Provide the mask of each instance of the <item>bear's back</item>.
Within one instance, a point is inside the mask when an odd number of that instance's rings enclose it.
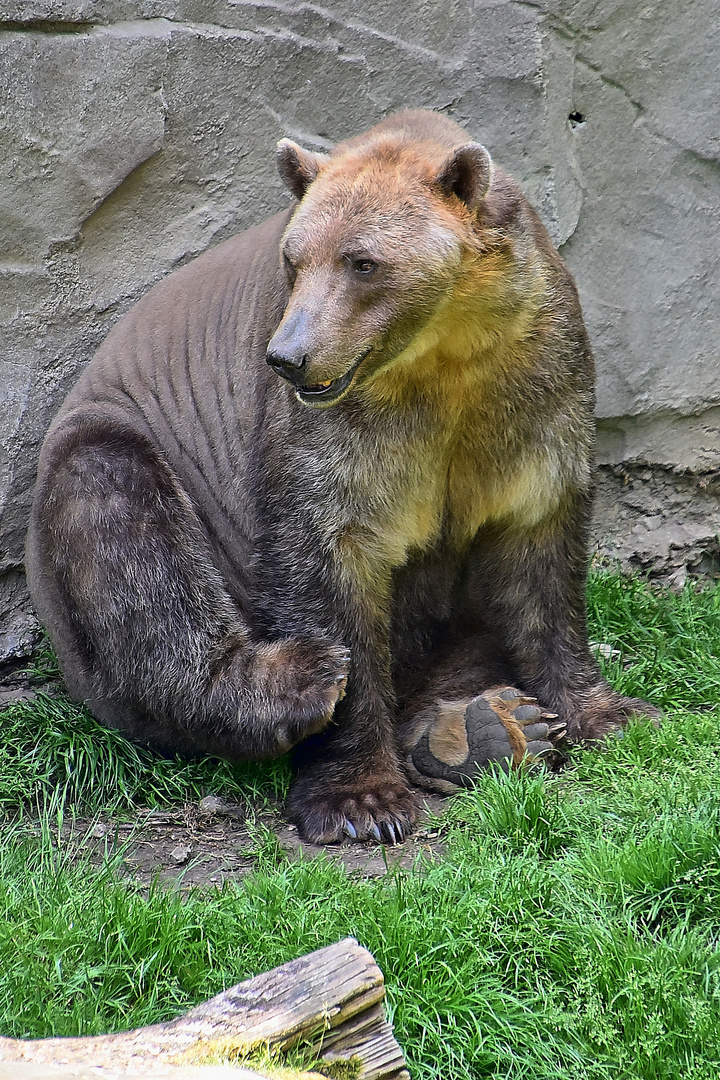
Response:
[[[222,490],[236,475],[245,436],[252,426],[258,401],[274,378],[264,361],[266,346],[287,302],[287,289],[280,271],[278,244],[293,210],[287,210],[204,253],[157,284],[120,319],[66,398],[48,433],[40,465],[69,427],[97,421],[137,432],[156,444],[183,478],[188,472],[214,490]]]

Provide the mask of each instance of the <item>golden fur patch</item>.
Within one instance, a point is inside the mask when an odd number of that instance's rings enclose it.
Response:
[[[453,767],[460,766],[468,760],[469,752],[465,722],[465,712],[468,702],[464,702],[457,704],[439,702],[438,718],[430,728],[428,739],[429,749],[433,756],[447,765]]]

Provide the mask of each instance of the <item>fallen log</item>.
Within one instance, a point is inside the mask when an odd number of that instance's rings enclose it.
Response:
[[[247,1058],[261,1054],[281,1069],[280,1075],[288,1080],[338,1074],[338,1063],[345,1062],[341,1075],[358,1080],[410,1080],[402,1052],[383,1013],[384,978],[372,955],[350,937],[234,986],[172,1021],[110,1035],[22,1040],[0,1037],[0,1080],[43,1080],[47,1077],[94,1077],[105,1080],[128,1076],[151,1076],[179,1080],[194,1076],[222,1080],[229,1074],[235,1080],[250,1080],[265,1073],[265,1068],[255,1063],[243,1065]],[[307,1047],[310,1072],[282,1068],[282,1053],[300,1044]]]
[[[130,1077],[150,1075],[122,1069],[95,1068],[91,1066],[60,1064],[40,1064],[33,1062],[0,1063],[0,1080],[123,1080]],[[151,1074],[157,1080],[268,1080],[268,1077],[247,1069],[230,1066],[180,1066],[168,1065],[162,1071]],[[272,1080],[326,1080],[319,1073],[284,1072],[275,1076]]]

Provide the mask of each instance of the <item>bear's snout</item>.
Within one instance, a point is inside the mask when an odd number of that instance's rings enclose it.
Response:
[[[305,376],[304,371],[310,360],[310,338],[312,327],[312,319],[306,310],[300,308],[288,312],[268,344],[266,355],[267,363],[281,376],[295,386],[301,385]]]
[[[303,371],[308,361],[308,354],[299,351],[291,352],[281,352],[275,349],[268,348],[266,355],[266,360],[268,364],[276,373],[290,382],[295,386],[301,385],[303,380]]]

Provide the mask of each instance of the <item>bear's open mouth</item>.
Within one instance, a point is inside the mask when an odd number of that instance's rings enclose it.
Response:
[[[373,346],[368,346],[359,356],[345,374],[335,379],[311,385],[296,386],[296,393],[300,400],[305,403],[326,402],[333,401],[342,395],[349,386],[360,365],[370,352]]]

